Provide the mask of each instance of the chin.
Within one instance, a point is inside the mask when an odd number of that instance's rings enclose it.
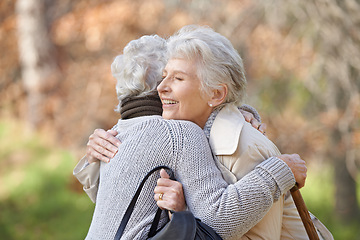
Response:
[[[163,118],[168,120],[173,119],[174,119],[172,115],[168,113],[164,112],[163,111],[162,116]]]

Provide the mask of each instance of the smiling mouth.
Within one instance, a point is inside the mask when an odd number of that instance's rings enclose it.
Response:
[[[179,103],[178,101],[170,100],[168,100],[162,99],[162,103],[166,105],[171,105]]]

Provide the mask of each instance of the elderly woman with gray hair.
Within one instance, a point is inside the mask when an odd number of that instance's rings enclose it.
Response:
[[[206,129],[208,118],[224,100],[228,92],[226,85],[221,83],[215,88],[211,85],[208,91],[203,91],[203,87],[195,67],[204,66],[209,62],[195,58],[191,60],[192,55],[172,55],[164,71],[164,80],[158,88],[161,98],[164,118],[169,119],[189,120],[185,121],[166,120],[158,116],[161,112],[161,102],[154,91],[161,78],[161,64],[165,59],[165,42],[157,36],[147,36],[131,42],[125,47],[123,55],[116,58],[112,66],[113,75],[118,79],[117,90],[119,101],[119,108],[122,117],[113,128],[119,134],[115,137],[122,142],[117,152],[109,163],[100,162],[100,174],[93,219],[86,239],[112,239],[141,178],[152,168],[159,165],[166,165],[174,170],[176,178],[182,183],[187,206],[194,215],[212,227],[225,239],[235,239],[244,234],[264,216],[274,202],[294,185],[296,180],[300,185],[304,185],[306,170],[304,162],[296,155],[282,155],[278,157],[271,157],[261,162],[239,180],[228,185],[215,163],[205,135],[201,129],[205,127],[205,134],[209,134]],[[135,209],[123,236],[124,239],[145,239],[157,207],[155,203],[166,202],[167,193],[155,191],[155,201],[152,193],[157,181],[151,177],[149,185],[140,196],[140,201]],[[88,164],[87,160],[92,153],[88,153],[87,157],[75,168],[74,173],[84,185],[90,185],[87,170],[98,162]],[[165,224],[166,218],[162,216],[161,226]],[[230,76],[238,73],[230,72]]]
[[[245,95],[246,85],[245,73],[242,60],[240,56],[229,41],[223,36],[209,28],[196,26],[186,26],[168,40],[168,51],[169,59],[163,73],[163,80],[157,89],[163,104],[163,117],[169,119],[185,119],[195,122],[204,130],[223,176],[228,183],[232,184],[241,179],[263,161],[269,157],[281,155],[280,151],[271,141],[245,121],[237,106],[241,105]],[[234,236],[233,239],[309,239],[289,191],[280,197],[273,205],[267,214],[256,225],[243,235]],[[166,200],[158,201],[158,206],[169,209],[183,205],[180,198],[171,194],[178,191],[171,180],[162,179],[158,183],[154,193],[169,196]],[[328,230],[317,220],[316,224],[323,234],[329,235]],[[236,227],[230,220],[228,226]],[[161,175],[166,176],[165,171]]]

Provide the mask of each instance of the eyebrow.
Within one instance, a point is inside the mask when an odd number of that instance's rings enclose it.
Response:
[[[180,70],[176,70],[172,72],[175,74],[179,73],[184,74],[188,76],[189,76],[191,75],[183,71]],[[164,68],[163,73],[167,73],[166,68],[165,70]]]

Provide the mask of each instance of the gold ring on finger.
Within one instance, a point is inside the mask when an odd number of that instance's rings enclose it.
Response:
[[[163,200],[163,195],[165,194],[161,193],[159,195],[159,200]]]

